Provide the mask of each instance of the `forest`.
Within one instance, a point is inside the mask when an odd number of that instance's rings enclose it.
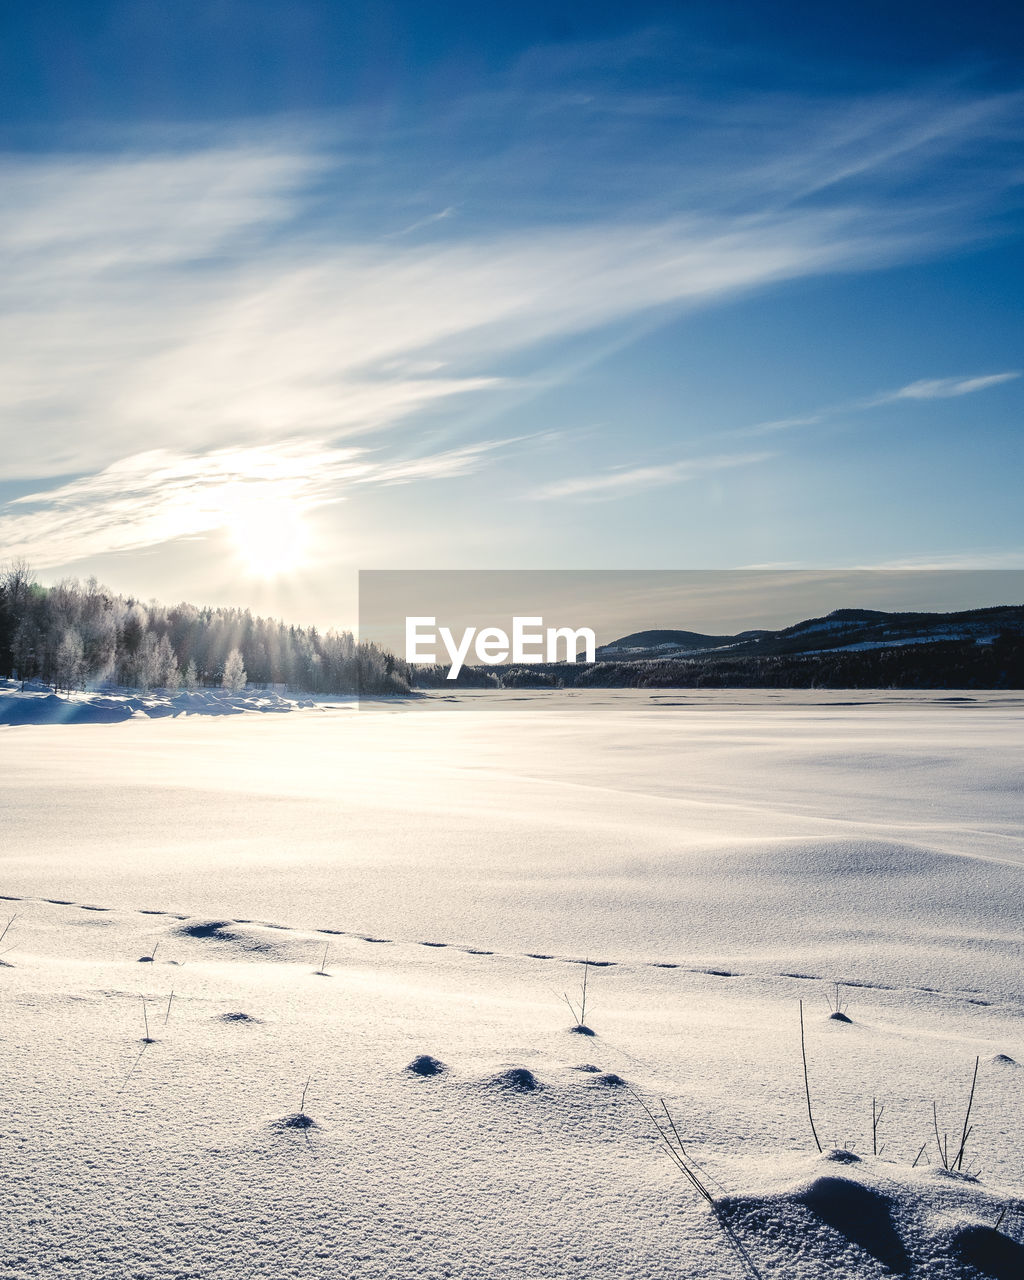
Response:
[[[1024,689],[1024,638],[1012,630],[1004,630],[990,644],[980,645],[971,640],[937,641],[933,643],[896,645],[857,652],[830,651],[766,656],[730,656],[719,654],[703,654],[688,658],[605,661],[574,667],[544,665],[528,667],[492,668],[495,682],[502,688],[535,687],[683,689],[690,688],[899,689]]]
[[[185,603],[168,606],[117,595],[96,582],[66,579],[50,587],[40,585],[27,565],[19,561],[0,570],[0,676],[38,680],[64,691],[108,685],[142,690],[217,687],[238,691],[246,686],[286,685],[293,690],[319,694],[408,693],[411,673],[406,663],[372,644],[358,643],[350,632],[296,626],[252,615],[248,609],[199,607]]]

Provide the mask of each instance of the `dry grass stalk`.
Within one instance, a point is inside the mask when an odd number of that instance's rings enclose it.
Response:
[[[812,1110],[811,1097],[809,1085],[808,1069],[806,1051],[803,1009],[803,1001],[799,1000],[801,1046],[806,1103],[808,1116],[812,1133],[819,1153],[823,1150],[815,1125]]]

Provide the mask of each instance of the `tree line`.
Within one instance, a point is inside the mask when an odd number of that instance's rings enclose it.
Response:
[[[91,578],[85,583],[68,578],[51,587],[40,586],[27,564],[19,561],[0,570],[0,672],[10,678],[39,680],[59,689],[71,690],[108,684],[145,690],[216,687],[238,690],[248,685],[281,685],[312,694],[407,693],[411,683],[409,665],[373,644],[356,642],[351,632],[302,627],[252,615],[248,609],[199,607],[186,603],[169,606],[117,595]]]
[[[445,666],[413,667],[374,644],[356,642],[351,632],[304,627],[255,616],[248,609],[199,607],[185,603],[169,606],[118,595],[95,582],[66,579],[49,588],[39,584],[23,561],[0,568],[0,676],[37,680],[66,691],[103,685],[166,690],[279,685],[311,694],[406,694],[412,689],[567,687],[713,688],[717,687],[1018,689],[1024,687],[1024,637],[1005,628],[988,644],[952,640],[871,650],[747,657],[706,654],[686,659],[606,661],[580,667],[564,664],[463,668],[457,681],[448,681]]]
[[[686,658],[610,661],[581,666],[549,665],[492,668],[492,679],[501,688],[781,688],[810,689],[1024,689],[1024,636],[1005,628],[990,643],[979,645],[973,640],[952,640],[865,650],[736,657],[709,654]]]

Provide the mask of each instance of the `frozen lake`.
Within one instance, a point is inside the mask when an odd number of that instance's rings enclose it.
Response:
[[[612,691],[599,693],[430,696],[412,704],[369,704],[287,715],[137,719],[110,725],[21,726],[0,729],[3,892],[132,909],[153,909],[486,948],[652,962],[702,963],[765,972],[810,969],[872,982],[924,984],[1008,996],[1015,990],[1024,897],[1024,846],[1020,825],[1024,761],[1024,700],[1014,695],[958,695]]]
[[[16,1280],[107,1280],[110,1276],[516,1280],[734,1280],[739,1275],[872,1280],[895,1273],[948,1280],[1020,1275],[1019,1217],[992,1228],[1005,1208],[1020,1213],[1022,854],[1020,824],[1024,705],[1018,696],[617,693],[434,697],[282,714],[210,715],[0,728],[1,882],[10,926],[0,961],[6,1017],[2,1061],[10,1209],[0,1271]],[[648,1109],[664,1104],[716,1196],[712,1212],[669,1158]],[[943,1171],[932,1128],[958,1136],[975,1065],[979,1073],[966,1170],[981,1169],[982,1181]],[[823,1153],[808,1126],[799,1037],[805,1015],[810,1086]],[[588,1034],[574,1033],[563,991],[578,1000],[589,977]],[[873,1156],[875,1103],[884,1108],[879,1153]],[[833,981],[849,1015],[830,1018]]]

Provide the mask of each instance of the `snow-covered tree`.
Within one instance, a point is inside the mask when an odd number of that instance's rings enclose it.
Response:
[[[278,683],[314,693],[407,692],[411,673],[407,665],[367,643],[357,643],[351,633],[290,625],[236,608],[201,608],[185,603],[169,606],[118,596],[92,579],[85,583],[66,578],[52,587],[39,586],[24,563],[0,568],[0,676],[39,677],[46,681],[99,682],[111,677],[126,687],[175,688],[185,672],[185,686],[193,688],[221,673],[226,687]],[[59,649],[70,630],[78,634],[83,650],[80,661],[73,639]]]
[[[56,648],[53,667],[53,680],[56,688],[70,690],[80,688],[84,683],[85,672],[83,658],[83,645],[81,637],[76,629],[68,627],[62,634]]]
[[[230,652],[225,662],[222,684],[223,688],[236,693],[242,691],[246,685],[247,676],[240,651],[234,647]]]

